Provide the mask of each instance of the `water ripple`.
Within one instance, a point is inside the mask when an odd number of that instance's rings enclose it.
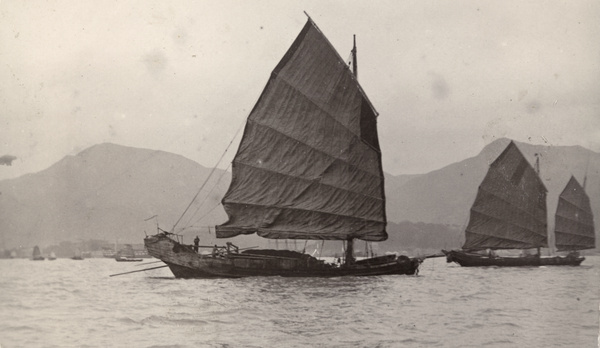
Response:
[[[34,263],[28,260],[0,260],[2,279],[0,322],[0,346],[89,347],[121,346],[150,347],[294,347],[508,347],[525,345],[529,347],[593,346],[597,343],[600,257],[590,257],[582,267],[554,267],[513,269],[495,268],[463,268],[445,263],[443,259],[427,259],[418,277],[395,276],[366,278],[350,277],[325,279],[263,278],[196,280],[175,279],[166,268],[111,278],[107,275],[130,271],[133,266],[102,259],[92,259],[77,263],[68,260]]]

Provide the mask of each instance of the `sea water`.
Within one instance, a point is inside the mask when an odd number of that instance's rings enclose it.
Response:
[[[471,268],[446,263],[444,258],[428,259],[422,264],[419,276],[346,277],[325,279],[307,278],[256,277],[241,279],[175,279],[167,268],[109,277],[113,274],[159,266],[153,258],[140,263],[119,263],[111,259],[36,261],[22,259],[0,260],[0,347],[7,347],[370,347],[597,347],[599,330],[600,278],[600,256],[591,256],[579,267]]]

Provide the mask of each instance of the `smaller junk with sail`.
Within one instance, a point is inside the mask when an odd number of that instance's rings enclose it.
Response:
[[[33,249],[32,256],[32,260],[35,261],[41,261],[45,260],[45,258],[41,253],[40,248],[36,245]]]
[[[353,73],[313,21],[309,18],[299,35],[272,73],[262,94],[248,117],[242,140],[233,162],[232,182],[222,202],[230,220],[216,228],[217,237],[226,238],[255,233],[267,239],[336,240],[344,244],[345,254],[343,264],[330,264],[304,253],[288,250],[240,250],[230,243],[223,247],[214,246],[209,254],[197,253],[192,245],[184,245],[180,236],[164,231],[143,239],[149,254],[165,262],[176,277],[191,278],[266,276],[309,277],[362,276],[394,274],[416,274],[422,259],[390,255],[356,260],[353,253],[355,239],[371,242],[381,242],[387,239],[383,172],[377,130],[377,113],[357,81],[356,72],[356,45],[353,50]]]
[[[595,235],[594,220],[589,198],[585,191],[586,180],[584,177],[583,186],[572,176],[569,181],[562,192],[559,197],[557,209],[555,216],[555,245],[558,251],[565,251],[578,260],[584,261],[584,257],[579,257],[579,250],[595,249]]]
[[[465,231],[465,242],[461,250],[443,251],[449,262],[455,262],[464,267],[491,266],[533,266],[562,265],[579,266],[585,258],[579,256],[579,250],[595,248],[595,235],[593,217],[589,200],[582,186],[572,177],[560,195],[556,214],[555,235],[557,251],[568,251],[568,256],[541,257],[540,249],[548,247],[546,195],[547,191],[539,176],[539,157],[536,158],[536,168],[534,169],[519,150],[515,143],[511,141],[507,147],[491,165],[483,181],[479,187],[475,201],[471,209],[470,219]],[[495,254],[494,250],[508,250],[521,249],[522,256],[502,257]],[[537,253],[530,253],[528,249],[537,249]]]

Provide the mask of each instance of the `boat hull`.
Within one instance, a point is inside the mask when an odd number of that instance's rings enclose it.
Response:
[[[146,248],[151,255],[166,263],[176,278],[235,278],[259,276],[306,277],[370,276],[394,274],[399,275],[412,275],[417,274],[421,260],[400,256],[391,255],[358,261],[353,266],[340,266],[325,263],[308,255],[295,252],[288,252],[283,257],[281,252],[273,250],[271,256],[267,250],[264,254],[256,251],[250,253],[230,253],[219,255],[204,255],[196,253],[191,246],[180,244],[162,233],[144,238]]]
[[[539,257],[535,256],[519,257],[493,257],[477,254],[454,250],[448,251],[443,250],[448,263],[454,262],[463,267],[484,267],[488,266],[505,267],[549,266],[578,266],[586,259],[583,257],[562,257],[558,256],[552,257]]]

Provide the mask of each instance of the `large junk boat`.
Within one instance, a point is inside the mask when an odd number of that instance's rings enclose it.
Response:
[[[513,141],[507,147],[491,165],[478,191],[465,232],[465,242],[461,250],[443,251],[449,262],[455,262],[464,267],[493,266],[503,267],[565,265],[578,266],[585,260],[579,255],[578,250],[595,248],[595,236],[593,218],[588,196],[573,176],[560,195],[556,215],[555,234],[558,251],[569,251],[567,256],[542,257],[539,249],[548,247],[546,195],[547,191],[539,176],[539,156],[534,170]],[[493,250],[521,249],[523,255],[506,257],[497,255]],[[537,249],[537,253],[530,253],[529,249]]]
[[[353,253],[354,239],[379,243],[387,239],[383,172],[377,130],[377,113],[357,81],[356,72],[356,44],[352,50],[353,70],[347,65],[309,16],[307,23],[273,72],[259,99],[248,117],[243,136],[233,163],[231,184],[222,202],[229,221],[215,227],[217,238],[227,238],[255,233],[260,237],[272,239],[335,240],[344,243],[345,253],[339,264],[325,262],[307,254],[289,250],[239,250],[232,242],[222,247],[211,247],[213,252],[198,252],[198,247],[184,244],[182,238],[171,231],[161,231],[144,239],[149,254],[165,262],[176,277],[189,278],[268,276],[311,277],[366,276],[394,274],[416,274],[422,259],[391,255],[356,260]]]

